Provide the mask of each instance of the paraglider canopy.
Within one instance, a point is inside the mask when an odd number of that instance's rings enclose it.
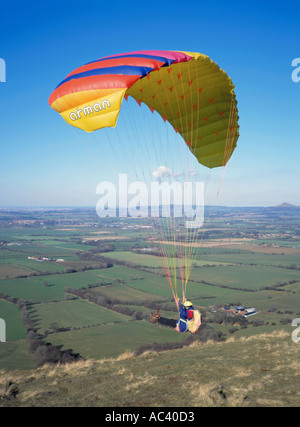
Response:
[[[151,149],[155,152],[157,164],[153,175],[162,187],[165,179],[171,180],[179,175],[183,180],[190,167],[190,158],[206,172],[227,164],[236,146],[239,134],[237,103],[233,84],[229,76],[205,54],[179,51],[147,50],[114,55],[98,59],[81,66],[70,73],[55,89],[49,99],[50,106],[60,114],[68,124],[92,134],[89,137],[94,138],[93,132],[101,128],[114,127],[118,130],[117,121],[124,98],[129,101],[128,106],[134,104],[134,112],[141,106],[140,112],[145,110],[153,123],[159,115],[176,138],[165,138],[159,130],[148,142],[144,135],[140,136],[136,130],[142,128],[142,133],[146,134],[146,126],[136,126],[136,122],[132,119],[133,131],[129,128],[128,136],[125,140],[129,148],[133,139],[137,146],[147,148],[147,153],[139,157],[147,163]],[[163,272],[171,287],[175,301],[177,300],[177,266],[179,267],[182,285],[182,295],[184,301],[191,268],[197,254],[199,229],[203,222],[191,221],[193,225],[183,230],[180,215],[177,219],[173,208],[174,215],[168,218],[150,217],[151,222],[149,243],[153,242],[154,252],[159,254]],[[179,174],[173,173],[163,162],[162,148],[170,150],[165,154],[167,158],[172,157],[184,164]],[[124,147],[114,149],[115,156],[122,149],[121,157],[136,157]],[[116,139],[112,140],[102,137],[101,146],[115,146]],[[175,148],[177,141],[183,149],[179,155]],[[195,204],[192,198],[186,197],[189,206]],[[187,196],[190,182],[184,182]],[[133,169],[139,169],[136,161]],[[200,208],[205,203],[200,199]],[[137,102],[131,103],[130,97]],[[123,120],[129,124],[132,120]]]
[[[169,122],[180,135],[201,164],[210,168],[226,165],[236,145],[238,137],[238,120],[233,83],[226,73],[206,55],[199,53],[152,50],[126,53],[102,58],[84,65],[71,72],[55,89],[49,99],[50,105],[71,125],[89,132],[106,127],[115,127],[123,99],[132,96],[138,104],[145,103],[152,112],[157,111],[165,121]]]

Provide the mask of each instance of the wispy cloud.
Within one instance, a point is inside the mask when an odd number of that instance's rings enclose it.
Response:
[[[180,173],[176,173],[172,171],[172,170],[165,166],[160,166],[153,170],[152,174],[154,178],[161,182],[165,179],[176,178],[183,178],[186,180],[190,179],[198,175],[196,171],[192,170],[184,171]]]
[[[172,170],[168,168],[165,166],[159,166],[159,167],[155,169],[152,173],[153,177],[160,181],[164,179],[165,178],[174,177],[175,175]]]

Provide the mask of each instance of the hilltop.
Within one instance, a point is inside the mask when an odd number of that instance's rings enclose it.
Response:
[[[281,204],[274,207],[278,208],[295,208],[298,206],[285,202]]]
[[[300,344],[293,342],[289,333],[278,330],[272,333],[240,338],[231,338],[224,342],[195,343],[188,347],[161,352],[147,352],[139,356],[128,352],[119,357],[100,360],[87,360],[64,365],[46,365],[36,370],[24,371],[1,372],[0,383],[0,406],[51,406],[146,407],[177,407],[227,406],[231,407],[244,406],[271,406],[284,407],[299,406],[300,397],[299,384],[299,354]]]

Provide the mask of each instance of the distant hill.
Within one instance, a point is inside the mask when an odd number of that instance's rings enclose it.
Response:
[[[274,207],[278,208],[296,208],[297,206],[291,204],[286,202],[283,203]]]

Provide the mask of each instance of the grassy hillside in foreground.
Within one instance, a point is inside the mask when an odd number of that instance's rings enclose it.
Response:
[[[32,371],[1,372],[0,381],[0,406],[101,406],[106,407],[123,406],[150,407],[243,406],[278,406],[283,407],[300,406],[300,368],[299,359],[300,343],[293,342],[290,334],[282,331],[277,331],[270,334],[263,334],[246,338],[232,338],[224,342],[209,342],[205,344],[194,344],[189,347],[159,353],[149,352],[139,356],[127,352],[117,359],[89,360],[67,365],[46,366]]]

